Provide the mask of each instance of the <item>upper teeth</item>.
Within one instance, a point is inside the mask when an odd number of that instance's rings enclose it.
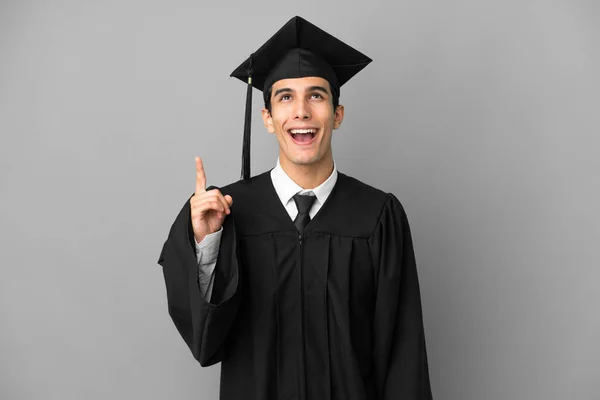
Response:
[[[301,134],[316,133],[317,130],[315,129],[292,129],[289,131],[293,134]]]

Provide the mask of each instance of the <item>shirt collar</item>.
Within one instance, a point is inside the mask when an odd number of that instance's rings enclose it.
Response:
[[[338,174],[334,160],[333,170],[330,176],[321,184],[315,188],[311,189],[304,189],[294,182],[285,172],[282,168],[278,157],[277,164],[271,172],[271,176],[274,187],[282,203],[285,205],[291,200],[296,193],[300,192],[304,193],[309,191],[314,193],[319,203],[324,204],[327,198],[333,189],[337,180]]]

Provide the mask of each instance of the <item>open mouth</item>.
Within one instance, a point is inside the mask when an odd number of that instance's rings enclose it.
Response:
[[[292,138],[295,143],[299,144],[304,145],[312,143],[318,131],[317,129],[313,128],[308,128],[306,129],[289,129],[288,132]]]

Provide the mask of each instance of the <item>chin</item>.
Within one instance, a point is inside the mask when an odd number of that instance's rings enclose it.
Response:
[[[301,157],[292,157],[288,159],[294,164],[299,165],[310,165],[318,163],[318,162],[322,159],[316,156],[303,157],[299,156]]]

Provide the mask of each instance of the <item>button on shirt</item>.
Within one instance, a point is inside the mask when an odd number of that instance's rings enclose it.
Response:
[[[271,177],[273,185],[278,196],[292,220],[296,218],[298,211],[292,196],[298,193],[317,196],[309,212],[309,215],[311,219],[315,216],[325,202],[333,189],[337,180],[337,170],[334,162],[333,170],[330,176],[321,184],[313,189],[304,189],[295,183],[285,172],[282,168],[278,158],[277,165],[271,171]],[[196,242],[196,250],[198,265],[200,290],[206,300],[209,301],[212,291],[214,280],[214,270],[218,255],[222,232],[222,228],[218,231],[207,235],[200,243]]]

